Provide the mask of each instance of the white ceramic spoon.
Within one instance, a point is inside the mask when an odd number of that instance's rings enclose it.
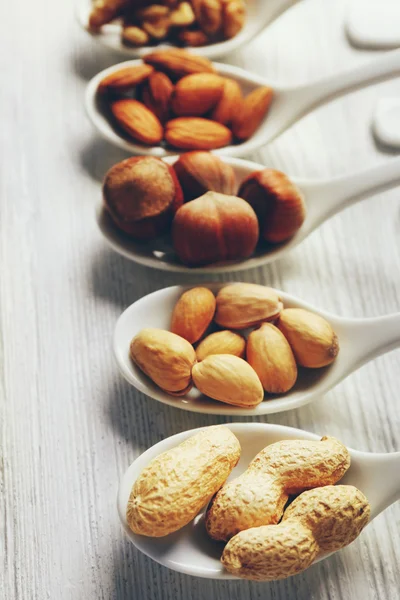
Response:
[[[300,407],[320,397],[354,371],[369,361],[400,346],[400,313],[375,318],[357,319],[339,317],[318,309],[291,295],[278,291],[286,308],[297,307],[304,308],[319,314],[329,321],[339,338],[340,350],[338,356],[331,366],[320,369],[300,369],[298,380],[294,388],[284,395],[269,395],[256,408],[241,408],[213,400],[203,395],[195,387],[183,397],[175,397],[157,387],[130,359],[129,350],[131,340],[142,328],[151,327],[169,330],[173,308],[184,291],[196,286],[175,286],[159,290],[142,298],[126,309],[118,319],[114,333],[113,344],[114,353],[119,369],[128,382],[146,395],[166,404],[189,411],[210,414],[241,416],[245,415],[252,416],[281,412]],[[197,285],[208,287],[215,293],[228,283],[208,284],[201,283]]]
[[[302,227],[295,236],[283,244],[266,246],[260,244],[252,257],[243,260],[197,268],[190,268],[180,263],[173,249],[171,241],[167,236],[148,243],[137,243],[118,229],[100,203],[96,209],[97,223],[106,241],[116,252],[133,261],[152,268],[183,273],[218,273],[238,271],[253,268],[270,263],[282,257],[300,243],[326,220],[349,205],[400,183],[400,157],[389,162],[352,175],[326,180],[311,180],[293,179],[303,192],[306,200],[307,215]],[[224,157],[223,160],[234,167],[238,187],[245,177],[255,171],[264,169],[264,166],[252,162]],[[164,159],[171,164],[179,158],[175,156]]]
[[[157,562],[173,570],[194,576],[215,579],[238,579],[224,570],[220,561],[223,545],[212,540],[206,534],[203,517],[205,509],[189,524],[179,531],[164,538],[150,538],[134,534],[130,529],[126,520],[126,509],[132,486],[142,470],[156,456],[176,446],[200,430],[192,430],[183,432],[163,440],[150,448],[135,460],[125,473],[120,483],[118,494],[118,512],[125,531],[132,543],[142,552]],[[351,467],[339,484],[354,485],[365,494],[371,506],[371,521],[390,505],[400,499],[400,453],[380,454],[361,452],[349,449],[351,456]],[[269,444],[288,439],[318,440],[321,436],[289,427],[259,423],[235,423],[227,425],[238,438],[242,448],[240,461],[231,474],[229,479],[235,478],[243,472],[256,454]],[[322,556],[317,562],[328,556]]]
[[[297,0],[247,0],[248,10],[246,24],[239,34],[233,38],[225,41],[190,49],[197,54],[212,59],[224,56],[251,42],[274,20],[288,8],[295,4]],[[78,20],[82,27],[92,35],[95,40],[121,54],[133,58],[139,57],[154,50],[154,46],[148,46],[140,48],[129,47],[121,42],[121,26],[117,23],[106,24],[99,33],[95,34],[88,27],[88,23],[92,0],[79,0],[76,12]],[[166,44],[159,44],[157,48],[169,46]]]
[[[238,67],[218,63],[214,63],[219,74],[238,80],[246,94],[257,86],[268,85],[275,89],[275,95],[269,112],[257,131],[248,141],[235,145],[230,145],[215,151],[216,154],[233,157],[247,155],[272,141],[302,117],[317,107],[351,91],[368,85],[377,81],[392,78],[400,74],[400,49],[385,53],[379,58],[335,75],[323,78],[317,82],[290,87],[285,87],[257,75],[251,74]],[[98,98],[97,89],[100,82],[104,77],[126,66],[140,64],[140,61],[127,61],[104,70],[91,79],[86,90],[85,105],[87,113],[94,126],[105,139],[130,153],[163,157],[176,154],[177,150],[169,150],[161,146],[150,147],[130,141],[127,136],[115,129],[108,118],[104,103]]]

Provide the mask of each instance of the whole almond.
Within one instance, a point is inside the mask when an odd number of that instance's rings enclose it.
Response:
[[[222,5],[221,0],[192,0],[192,3],[197,22],[202,30],[208,35],[215,35],[221,27],[222,23]]]
[[[133,99],[121,99],[111,104],[111,111],[118,125],[136,141],[140,142],[147,145],[157,145],[163,140],[163,128],[159,120],[144,104]]]
[[[192,388],[191,370],[196,361],[196,354],[190,343],[174,333],[154,328],[148,328],[140,331],[132,340],[130,346],[130,357],[136,365],[162,389],[173,395],[184,395]]]
[[[232,79],[224,78],[224,86],[222,94],[211,115],[211,119],[225,125],[229,126],[232,122],[235,115],[242,105],[243,97],[241,89],[238,83]]]
[[[198,341],[203,335],[211,323],[214,316],[216,304],[215,296],[208,288],[200,287],[195,287],[183,293],[174,308],[171,323],[171,331],[176,334],[181,336],[192,344]]]
[[[199,73],[183,77],[176,85],[174,91],[172,99],[172,109],[175,114],[179,116],[202,116],[213,108],[220,98],[223,92],[224,82],[223,78],[215,74],[209,73]]]
[[[203,340],[199,344],[196,349],[196,355],[199,362],[203,360],[208,356],[218,354],[229,354],[243,358],[245,357],[246,340],[240,335],[232,331],[224,330],[210,334]]]
[[[154,68],[149,65],[142,64],[137,66],[127,67],[114,72],[104,78],[100,83],[98,87],[98,92],[103,93],[108,91],[117,92],[124,92],[133,88],[144,81],[154,72]]]
[[[216,323],[221,326],[232,329],[244,329],[261,323],[267,321],[272,321],[278,317],[283,308],[283,305],[277,293],[274,289],[264,286],[248,283],[233,283],[222,288],[217,295],[217,305],[215,317]]]
[[[195,117],[180,117],[170,121],[166,124],[165,137],[166,141],[174,148],[185,150],[211,150],[223,147],[229,145],[232,140],[232,135],[230,130],[223,125],[207,119]]]
[[[318,368],[326,366],[332,363],[335,359],[339,351],[339,344],[337,336],[334,331],[329,322],[320,316],[307,310],[294,308],[292,309],[285,309],[281,313],[277,324],[280,330],[289,342],[298,365],[310,368]]]
[[[264,86],[256,89],[252,92],[244,99],[240,110],[238,110],[232,123],[232,130],[235,137],[243,141],[249,139],[258,129],[266,115],[270,107],[273,97],[273,91],[271,87]]]
[[[264,398],[264,392],[260,380],[252,367],[244,360],[236,356],[225,354],[209,356],[199,363],[195,364],[192,369],[192,376],[195,386],[204,394],[209,397],[231,405],[246,407],[256,407]]]
[[[148,79],[144,86],[142,94],[142,100],[146,107],[154,113],[161,122],[167,121],[170,111],[170,102],[174,87],[168,76],[160,72],[154,72]]]
[[[270,393],[284,393],[290,390],[295,384],[297,377],[297,365],[291,348],[285,337],[277,327],[270,323],[264,323],[260,328],[253,331],[249,336],[247,341],[246,356],[248,362],[253,368],[257,374],[263,386],[264,390]]]
[[[209,60],[191,53],[185,50],[177,48],[172,48],[165,50],[158,50],[146,55],[143,59],[144,62],[164,72],[175,80],[190,74],[197,73],[215,73],[215,69]]]

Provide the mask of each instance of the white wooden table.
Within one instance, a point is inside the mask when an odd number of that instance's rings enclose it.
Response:
[[[166,570],[137,552],[126,540],[119,525],[115,504],[118,478],[137,455],[162,438],[186,429],[223,421],[217,418],[192,414],[166,407],[135,392],[118,374],[109,345],[116,317],[129,303],[156,289],[181,282],[182,278],[135,266],[107,249],[96,228],[93,208],[100,195],[100,181],[107,168],[125,156],[95,136],[83,112],[83,94],[87,78],[118,60],[81,32],[75,22],[72,2],[12,0],[0,18],[0,127],[1,145],[0,290],[2,366],[0,370],[1,436],[0,546],[3,564],[0,568],[0,597],[8,600],[193,599],[236,600],[240,599],[393,600],[399,597],[400,505],[391,507],[374,522],[352,546],[301,575],[280,583],[216,582],[188,577]],[[275,265],[238,275],[233,279],[268,283],[345,316],[374,316],[399,310],[400,291],[400,206],[398,189],[352,207],[326,224],[287,258]],[[400,94],[399,78],[339,100],[303,120],[254,159],[297,176],[320,177],[342,174],[390,159],[390,155],[374,143],[369,131],[372,108],[381,94]],[[365,366],[324,398],[303,409],[262,419],[334,435],[353,448],[379,452],[400,450],[399,351]],[[351,49],[341,28],[346,0],[305,0],[272,25],[260,40],[229,60],[282,82],[303,82],[369,59],[372,55]]]

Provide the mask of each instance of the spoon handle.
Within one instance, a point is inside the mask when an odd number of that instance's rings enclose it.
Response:
[[[326,181],[305,184],[302,188],[307,199],[307,204],[310,209],[309,213],[318,224],[327,219],[337,212],[352,204],[365,199],[377,193],[387,190],[400,184],[400,156],[386,163],[366,169],[351,175],[340,177]]]
[[[293,92],[302,105],[304,111],[306,112],[334,99],[346,93],[366,86],[371,83],[390,78],[400,74],[400,49],[388,52],[385,52],[382,56],[375,60],[341,73],[325,78],[313,83],[304,85],[296,88]]]
[[[363,454],[363,461],[368,461],[365,465],[365,472],[368,477],[365,488],[369,490],[368,497],[372,508],[371,520],[392,504],[400,499],[400,452],[381,454],[367,453]]]
[[[376,318],[349,320],[346,326],[348,336],[351,338],[351,343],[354,350],[353,368],[358,368],[367,362],[381,355],[400,347],[400,312],[394,314]]]

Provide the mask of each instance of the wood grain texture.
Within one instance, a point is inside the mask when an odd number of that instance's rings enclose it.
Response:
[[[180,277],[135,266],[107,249],[96,228],[94,210],[105,169],[126,155],[100,140],[91,128],[82,109],[86,79],[119,59],[95,44],[75,23],[72,2],[13,0],[0,19],[1,208],[0,225],[0,401],[1,446],[0,497],[0,597],[8,600],[195,599],[236,600],[295,599],[336,600],[347,598],[374,600],[399,597],[400,507],[397,503],[380,516],[352,546],[295,578],[278,583],[216,582],[183,576],[159,566],[137,552],[122,535],[115,506],[118,479],[132,460],[150,445],[179,431],[220,422],[224,419],[191,414],[162,405],[136,392],[119,376],[110,351],[110,339],[117,316],[131,302],[156,289],[184,281]],[[330,220],[287,258],[274,265],[237,275],[231,279],[267,283],[345,316],[376,316],[400,309],[399,191],[394,189],[355,206]],[[253,158],[297,176],[323,177],[347,173],[391,159],[386,150],[376,147],[369,130],[371,113],[379,96],[400,94],[399,78],[347,96],[311,114]],[[382,452],[399,450],[400,411],[398,384],[400,353],[396,351],[367,365],[312,406],[262,419],[336,436],[353,448]],[[351,49],[341,29],[346,0],[304,0],[280,18],[258,40],[229,60],[282,82],[304,82],[371,58],[372,54]]]

